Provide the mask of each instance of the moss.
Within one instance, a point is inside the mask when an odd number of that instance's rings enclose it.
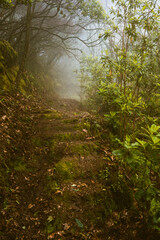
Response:
[[[72,134],[70,133],[63,133],[65,134],[61,133],[63,134],[55,134],[54,138],[55,138],[61,141],[70,140],[72,139]]]
[[[55,110],[51,110],[47,111],[46,113],[44,113],[42,117],[46,119],[61,119],[62,118],[62,114],[59,112]]]
[[[55,133],[54,138],[60,141],[71,140],[72,140],[72,134],[70,133],[62,133],[60,134],[56,134]]]
[[[65,157],[61,159],[55,166],[55,170],[56,178],[60,180],[61,181],[68,180],[72,180],[80,175],[81,175],[80,169],[79,171],[77,164],[78,160],[76,157]]]
[[[51,142],[51,146],[50,149],[51,155],[55,155],[56,154],[57,146],[57,141],[56,140],[52,140]]]
[[[15,78],[17,73],[17,67],[15,66],[16,64],[17,54],[8,42],[4,41],[0,41],[0,70],[1,76],[0,81],[1,89],[5,91],[10,91],[13,89],[14,85]]]
[[[75,124],[64,124],[63,122],[59,121],[59,125],[57,127],[56,125],[57,131],[58,129],[61,133],[65,132],[63,133],[70,133],[68,132],[72,133],[75,132],[79,130],[77,125]]]
[[[60,217],[55,217],[49,216],[47,220],[46,225],[44,232],[47,234],[49,234],[53,232],[62,230],[63,229],[62,220]]]
[[[64,145],[60,145],[59,147],[59,144],[56,139],[45,139],[39,138],[36,138],[32,139],[32,142],[33,146],[44,149],[47,148],[48,151],[47,160],[51,162],[55,161],[57,162],[63,155],[63,151]]]
[[[27,95],[27,93],[25,89],[26,87],[26,83],[24,79],[22,77],[20,80],[20,84],[19,88],[20,92],[24,95]]]
[[[12,85],[10,81],[9,81],[7,76],[6,75],[2,75],[0,81],[2,82],[0,82],[2,89],[6,91],[10,91],[12,89]]]
[[[28,123],[32,122],[33,121],[32,118],[28,117],[23,117],[25,118],[20,118],[21,122]]]
[[[37,147],[40,147],[42,144],[42,140],[39,138],[33,138],[32,140],[32,144]]]
[[[56,174],[58,175],[61,180],[72,179],[73,179],[73,178],[75,174],[75,163],[70,161],[61,161],[57,163],[55,167]]]
[[[50,195],[59,189],[60,189],[59,183],[54,179],[53,178],[52,176],[48,175],[47,174],[46,185],[44,189],[47,194],[47,195],[51,196]]]
[[[1,89],[4,91],[11,91],[13,90],[15,85],[15,81],[19,68],[20,67],[16,66],[17,62],[17,53],[11,46],[7,41],[0,41],[0,70],[1,76],[0,81]],[[20,80],[20,91],[23,95],[27,95],[27,91],[26,82],[24,78],[22,77]]]
[[[2,62],[1,62],[3,58],[0,57],[0,73],[3,73],[5,69],[5,68]]]
[[[69,146],[68,148],[70,152],[75,153],[81,155],[88,155],[92,152],[96,152],[98,150],[98,146],[96,144],[92,143],[93,144],[86,143],[85,144],[81,144],[73,145]]]
[[[52,140],[45,140],[41,138],[33,138],[32,140],[32,144],[37,147],[41,147],[45,146],[50,147],[52,143]]]
[[[26,164],[22,161],[18,162],[17,161],[14,165],[14,170],[17,171],[26,171]]]
[[[54,135],[54,139],[56,139],[60,141],[67,141],[80,140],[84,140],[86,136],[85,137],[85,133],[81,132],[77,132],[79,131],[75,132],[71,133],[72,132],[66,133],[62,133],[56,134]]]
[[[15,77],[16,78],[19,67],[17,66],[13,66],[11,70],[12,72],[13,77],[12,75],[13,78],[13,81],[15,81]]]
[[[79,122],[79,119],[77,118],[74,119],[74,118],[70,119],[67,119],[63,120],[63,122],[69,124],[67,123],[71,124],[69,123],[75,123]]]
[[[9,68],[13,66],[15,66],[17,60],[17,56],[18,56],[16,51],[13,49],[9,43],[10,42],[4,41],[0,41],[0,60],[3,64],[5,67],[9,67]]]
[[[10,91],[13,90],[15,84],[15,80],[17,73],[17,67],[13,67],[9,69],[5,68],[4,67],[4,71],[1,76],[0,80],[1,88],[6,91]]]

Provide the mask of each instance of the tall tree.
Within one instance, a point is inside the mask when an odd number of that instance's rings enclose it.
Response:
[[[16,89],[18,89],[20,81],[21,75],[23,72],[25,68],[25,64],[27,59],[27,57],[29,50],[30,40],[31,24],[31,16],[32,18],[31,11],[31,2],[28,2],[27,5],[27,9],[26,26],[26,33],[24,41],[25,41],[24,47],[23,54],[21,58],[20,64],[16,79]]]
[[[0,8],[1,15],[0,20],[0,30],[1,38],[9,41],[19,53],[21,65],[17,79],[17,86],[18,88],[19,77],[26,63],[29,65],[29,59],[36,63],[37,59],[43,58],[43,63],[50,64],[58,57],[62,56],[62,55],[72,51],[78,49],[77,44],[80,42],[88,46],[99,43],[102,40],[98,38],[93,40],[92,36],[97,32],[97,28],[88,29],[94,23],[99,23],[105,20],[105,13],[101,5],[95,0],[91,0],[87,1],[83,0],[75,0],[71,1],[63,0],[50,1],[52,0],[38,1],[22,1],[16,0],[10,9]],[[83,31],[92,31],[94,33],[90,36],[85,38],[80,35]],[[31,6],[29,2],[33,2]]]

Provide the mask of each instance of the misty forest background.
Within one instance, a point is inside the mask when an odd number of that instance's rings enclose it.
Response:
[[[109,200],[103,200],[103,210],[109,212],[106,219],[116,211],[120,214],[108,228],[117,223],[121,224],[123,219],[135,214],[133,222],[128,220],[129,225],[133,223],[134,227],[126,238],[122,235],[120,239],[125,239],[129,236],[133,239],[159,239],[160,233],[160,0],[115,0],[111,1],[81,0],[43,0],[29,0],[0,0],[0,117],[1,129],[0,176],[1,184],[0,189],[2,193],[1,202],[1,208],[4,209],[5,195],[10,183],[8,179],[14,168],[12,157],[18,150],[13,148],[14,144],[14,138],[18,137],[19,132],[15,132],[16,124],[20,124],[15,118],[16,112],[24,114],[26,105],[30,111],[51,103],[57,99],[64,98],[75,99],[80,102],[81,110],[89,112],[90,116],[83,127],[86,132],[91,134],[98,143],[101,149],[106,155],[107,166],[101,170],[99,177],[103,183],[105,188],[112,193]],[[110,200],[115,197],[122,199],[118,202]],[[117,239],[115,238],[88,238],[81,239]],[[28,125],[21,126],[22,130]],[[80,228],[83,228],[79,220]],[[135,232],[141,231],[141,235]],[[124,210],[129,212],[125,215]]]

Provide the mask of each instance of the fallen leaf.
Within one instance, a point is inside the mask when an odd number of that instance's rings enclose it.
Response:
[[[111,159],[114,160],[114,156],[111,156]]]
[[[52,233],[52,234],[48,236],[48,239],[53,239],[55,234],[56,233]]]
[[[77,189],[71,189],[74,191],[78,192],[79,191],[78,187]]]
[[[95,137],[88,137],[85,139],[90,140],[95,139]]]
[[[62,196],[63,192],[59,190],[58,190],[54,193],[57,194],[61,194]]]
[[[89,132],[85,129],[81,130],[86,133],[87,133]]]
[[[76,184],[73,184],[70,186],[75,187],[76,187]]]
[[[51,216],[49,216],[47,220],[49,221],[47,222],[52,222],[54,218]]]
[[[82,182],[81,186],[87,187],[87,184],[83,183]]]
[[[70,227],[71,226],[67,223],[63,224],[64,226],[64,230],[68,230]]]
[[[64,232],[65,231],[58,231],[60,232],[53,233],[48,236],[48,239],[52,239],[55,238],[55,235],[63,236]]]
[[[28,206],[29,210],[30,209],[34,207],[36,205],[32,204],[34,205],[30,204]]]
[[[109,151],[105,150],[104,149],[104,153],[108,154],[106,155],[111,155],[111,153]]]
[[[55,234],[58,234],[59,236],[63,236],[64,232],[65,231],[60,231]]]
[[[76,217],[75,221],[76,220],[77,225],[81,228],[85,227],[84,226],[82,222],[78,219]]]
[[[4,120],[8,117],[5,115],[3,117],[2,115],[2,120]]]
[[[107,226],[110,227],[114,226],[114,221],[111,219],[107,222]]]

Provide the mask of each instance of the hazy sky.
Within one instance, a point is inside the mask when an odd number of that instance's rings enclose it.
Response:
[[[108,9],[112,4],[111,0],[99,0],[103,5],[105,9]]]

